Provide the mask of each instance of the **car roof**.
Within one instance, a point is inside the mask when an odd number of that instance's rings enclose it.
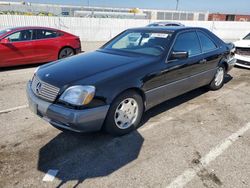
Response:
[[[54,30],[58,30],[53,28],[48,27],[36,26],[21,26],[23,27],[18,27],[6,28],[6,31],[8,29],[9,30],[13,30],[11,31],[16,30],[31,29],[45,29]]]
[[[128,29],[128,30],[132,30],[136,31],[140,30],[152,32],[173,32],[171,33],[179,31],[191,30],[198,29],[203,30],[207,30],[204,28],[198,27],[194,27],[178,26],[162,26],[158,27],[141,27]]]
[[[185,25],[179,22],[153,22],[151,23],[147,26],[152,25],[164,26],[174,24],[179,26],[183,26]]]

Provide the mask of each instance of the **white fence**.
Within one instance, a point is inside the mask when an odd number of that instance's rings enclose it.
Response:
[[[25,26],[44,26],[51,27],[63,30],[74,34],[80,37],[82,41],[91,42],[104,41],[108,40],[127,28],[144,26],[155,20],[141,20],[125,19],[103,18],[90,18],[68,17],[55,17],[33,16],[6,15],[0,15],[0,29],[8,27]],[[250,22],[223,22],[201,21],[180,21],[187,26],[195,26],[204,27],[210,30],[226,41],[233,41],[237,40],[247,34],[250,30]]]

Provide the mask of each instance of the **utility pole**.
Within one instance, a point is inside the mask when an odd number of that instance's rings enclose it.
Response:
[[[176,10],[178,10],[179,4],[179,0],[176,0]]]

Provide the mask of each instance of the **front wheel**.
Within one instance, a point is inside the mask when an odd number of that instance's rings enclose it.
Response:
[[[209,86],[209,89],[213,90],[217,90],[223,87],[225,78],[226,71],[225,70],[225,66],[223,65],[219,65],[217,68],[217,70],[213,80],[212,81]]]
[[[128,133],[136,129],[140,122],[142,117],[143,111],[144,110],[142,97],[140,95],[133,91],[129,91],[124,93],[117,97],[111,105],[104,124],[104,129],[110,134],[116,136],[120,136]]]

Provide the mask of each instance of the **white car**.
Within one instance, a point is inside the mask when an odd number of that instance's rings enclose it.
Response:
[[[238,41],[237,41],[234,43],[236,48],[235,55],[236,60],[237,58],[236,65],[247,68],[250,68],[250,33],[247,35],[242,39]]]

